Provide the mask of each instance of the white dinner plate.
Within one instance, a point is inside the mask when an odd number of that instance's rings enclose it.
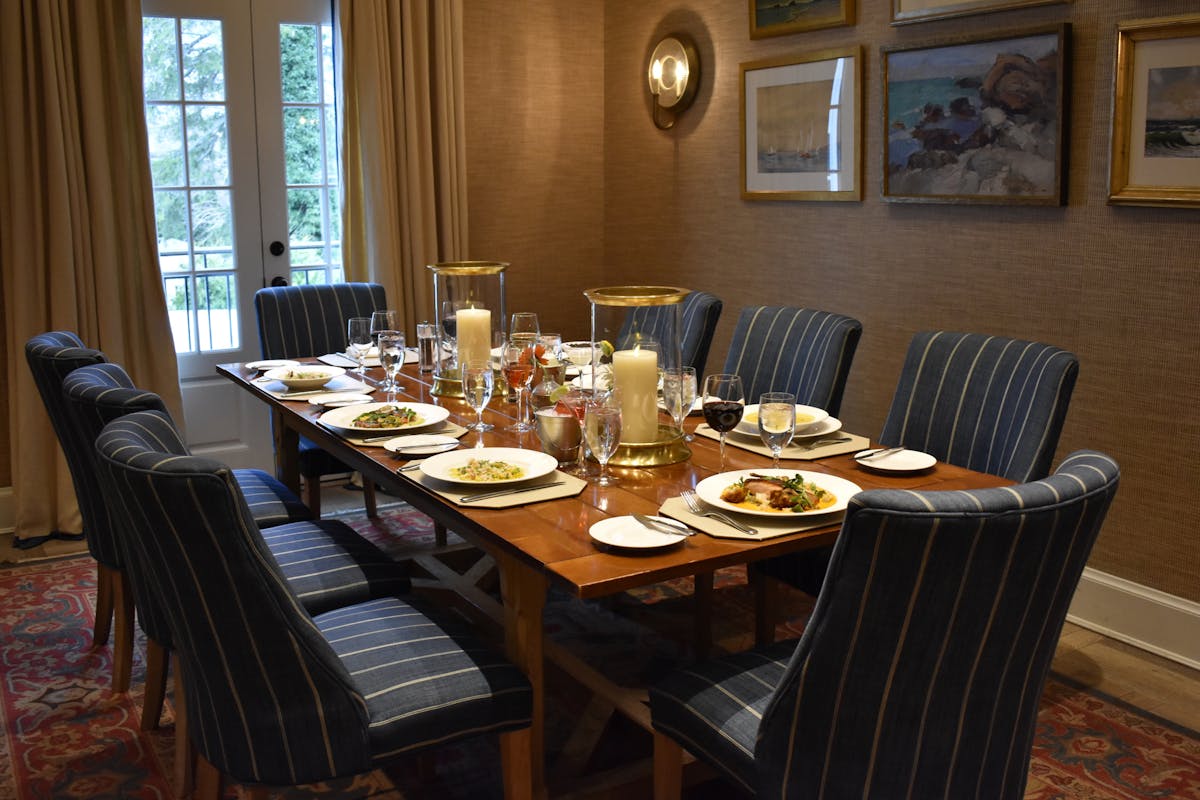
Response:
[[[384,448],[390,452],[402,454],[406,456],[437,454],[459,446],[459,440],[450,436],[435,434],[415,434],[396,437],[384,443]]]
[[[905,449],[877,458],[866,460],[859,460],[860,455],[868,455],[877,450],[873,449],[857,452],[854,457],[857,463],[861,466],[868,469],[888,473],[907,473],[916,472],[927,469],[935,465],[937,460],[933,455],[923,452]]]
[[[781,519],[786,515],[793,517],[817,516],[845,510],[850,497],[863,490],[857,484],[842,478],[822,473],[787,469],[749,469],[722,473],[708,477],[697,484],[695,491],[700,498],[716,509],[741,514]],[[806,480],[835,495],[835,503],[830,507],[804,512],[776,512],[747,509],[722,500],[720,495],[730,485],[743,478],[749,478],[751,473],[776,477],[792,477],[798,474]]]
[[[420,469],[425,475],[439,480],[458,484],[477,485],[497,485],[517,483],[537,478],[553,472],[559,466],[556,458],[540,451],[517,448],[493,447],[460,450],[434,455],[421,462]],[[519,477],[486,481],[468,481],[455,476],[451,471],[466,464],[473,459],[483,459],[504,462],[521,467],[522,473]]]
[[[264,371],[280,367],[286,367],[299,366],[301,362],[295,360],[285,359],[275,359],[271,360],[262,360],[245,363],[244,368],[255,370]]]
[[[359,405],[374,402],[374,398],[367,394],[346,392],[328,392],[309,398],[308,403],[314,405],[323,406],[331,408],[339,406]]]
[[[828,417],[825,420],[805,430],[803,434],[797,433],[794,437],[794,441],[799,442],[806,439],[813,439],[828,435],[838,431],[842,428],[842,422],[836,418]],[[757,427],[751,434],[735,428],[730,434],[737,439],[752,439],[761,443]]]
[[[676,545],[688,538],[682,535],[674,535],[649,528],[636,521],[632,516],[619,516],[605,519],[593,524],[589,529],[589,534],[594,540],[610,546],[633,549],[653,549]]]
[[[413,432],[439,424],[448,418],[450,411],[440,406],[417,403],[399,402],[390,403],[376,402],[377,403],[360,404],[331,409],[320,416],[317,420],[322,424],[342,430],[375,434],[385,434],[393,430],[398,431]],[[398,406],[410,408],[418,414],[418,421],[412,424],[393,428],[365,427],[353,424],[353,420],[360,415],[387,406]]]
[[[829,417],[828,412],[815,407],[796,404],[796,436],[810,436],[810,429]],[[747,404],[744,408],[742,418],[735,430],[746,435],[758,435],[758,414],[759,404]],[[801,421],[806,418],[810,419],[806,422]]]

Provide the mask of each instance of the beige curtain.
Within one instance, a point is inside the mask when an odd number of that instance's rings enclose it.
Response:
[[[78,532],[81,528],[71,480],[24,358],[23,345],[30,336],[50,330],[69,329],[127,369],[137,384],[161,394],[176,414],[181,407],[177,371],[157,261],[155,228],[142,97],[141,17],[139,0],[83,2],[72,0],[5,0],[0,5],[0,183],[0,277],[3,287],[11,457],[18,538],[41,536],[53,531]]]
[[[411,332],[416,321],[433,318],[432,278],[425,265],[439,261],[463,260],[467,250],[466,184],[462,56],[462,0],[356,0],[338,3],[343,91],[344,261],[347,279],[376,281],[386,288],[390,307],[401,311],[405,328]]]

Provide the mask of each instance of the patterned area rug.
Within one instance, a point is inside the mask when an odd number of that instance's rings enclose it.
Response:
[[[0,800],[56,798],[171,798],[173,715],[169,704],[160,730],[139,731],[145,651],[138,641],[131,693],[117,696],[110,691],[111,649],[89,650],[95,593],[94,566],[86,556],[0,570],[0,672],[0,716],[5,734],[0,741]],[[1077,800],[1145,798],[1200,798],[1200,735],[1052,675],[1042,703],[1026,798]],[[686,580],[662,584],[601,606],[552,597],[546,616],[546,629],[555,639],[610,663],[636,662],[637,672],[657,673],[686,655],[686,646],[662,632],[689,631],[690,588]],[[472,742],[447,747],[394,769],[287,792],[284,797],[379,798],[415,800],[499,797],[498,760],[491,742]],[[424,516],[403,507],[385,511],[380,521],[346,517],[360,532],[396,553],[432,545],[433,531]],[[744,641],[751,606],[742,571],[719,573],[714,639],[724,647]],[[578,708],[552,685],[547,741],[565,742]],[[649,736],[612,722],[614,737],[648,755]],[[803,626],[805,605],[797,596],[798,615],[780,632],[795,635]],[[708,787],[694,796],[735,797],[728,789]]]

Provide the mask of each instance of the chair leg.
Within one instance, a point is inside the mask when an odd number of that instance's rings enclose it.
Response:
[[[254,786],[242,786],[240,793],[242,800],[268,800],[270,793],[270,788],[263,786],[258,785]]]
[[[302,486],[302,500],[313,514],[314,518],[319,519],[321,514],[321,488],[319,476],[304,476]]]
[[[158,728],[164,703],[167,679],[168,649],[158,642],[148,637],[146,655],[146,670],[144,699],[140,726],[142,730],[153,730]]]
[[[435,522],[434,526],[435,540],[436,547],[444,547],[448,544],[447,529],[443,524]]]
[[[219,770],[206,759],[200,756],[196,756],[195,785],[194,800],[220,800],[223,796],[223,777]]]
[[[653,792],[654,800],[680,800],[682,791],[682,775],[683,753],[682,747],[672,739],[664,734],[656,731],[654,735],[653,778]]]
[[[110,579],[112,586],[113,615],[115,619],[112,688],[115,693],[124,693],[129,690],[132,667],[134,640],[134,602],[127,574],[123,571],[113,570]]]
[[[97,591],[93,640],[91,649],[96,650],[106,645],[111,629],[114,610],[113,605],[113,576],[114,570],[97,562],[97,571],[96,575]]]
[[[197,781],[196,766],[197,756],[191,743],[188,731],[187,706],[181,665],[177,654],[173,653],[170,658],[174,673],[175,739],[175,755],[173,783],[176,798],[185,798],[190,797]]]
[[[502,779],[505,800],[528,800],[533,797],[532,754],[532,735],[531,728],[525,728],[501,734],[499,738],[502,762],[505,766]]]
[[[754,625],[756,646],[764,646],[774,642],[776,622],[775,613],[779,600],[779,587],[777,581],[771,577],[750,569],[750,582],[753,588],[755,611]]]
[[[364,504],[367,516],[370,518],[378,518],[376,495],[376,487],[374,481],[363,475]]]

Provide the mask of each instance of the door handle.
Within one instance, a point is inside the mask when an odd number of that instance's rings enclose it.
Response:
[[[273,287],[284,287],[289,285],[287,280],[285,278],[278,276],[271,279],[270,286]]]
[[[285,245],[280,241],[272,241],[268,248],[271,255],[276,256],[282,255],[285,251]]]

